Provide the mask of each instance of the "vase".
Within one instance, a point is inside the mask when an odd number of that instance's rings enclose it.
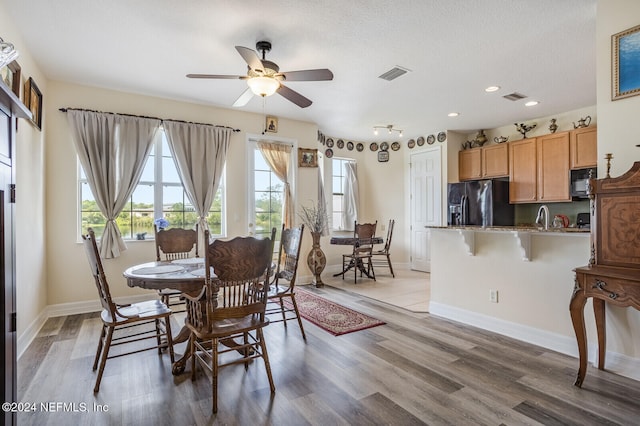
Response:
[[[321,272],[325,269],[326,265],[326,257],[320,246],[320,241],[321,233],[317,232],[311,232],[312,238],[312,248],[307,257],[307,263],[314,277],[311,283],[317,287],[323,287],[324,285],[321,278]]]

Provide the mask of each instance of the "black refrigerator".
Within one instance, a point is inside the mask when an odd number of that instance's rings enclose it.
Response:
[[[448,184],[448,225],[461,226],[470,225],[487,227],[488,226],[513,226],[515,219],[514,205],[509,204],[509,180],[489,179]]]

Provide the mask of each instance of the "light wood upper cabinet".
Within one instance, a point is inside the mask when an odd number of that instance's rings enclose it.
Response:
[[[530,138],[508,143],[509,167],[509,181],[510,203],[520,203],[533,202],[537,200],[537,170],[536,163],[537,153],[536,138]]]
[[[569,180],[570,178],[569,166],[570,162],[570,137],[569,132],[560,132],[543,136],[537,138],[537,201],[543,202],[571,201]]]
[[[459,162],[458,164],[459,168],[458,172],[460,181],[469,180],[480,179],[482,178],[481,157],[481,149],[479,148],[459,151]]]
[[[571,169],[577,169],[595,167],[597,166],[597,127],[587,127],[570,131],[570,147],[571,161],[570,165]]]
[[[490,145],[481,149],[482,157],[482,178],[504,177],[509,175],[508,148],[508,144],[504,143],[502,144]]]

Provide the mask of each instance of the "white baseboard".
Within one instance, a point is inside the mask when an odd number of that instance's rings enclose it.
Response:
[[[489,316],[432,301],[429,305],[430,314],[466,324],[487,330],[575,357],[579,357],[575,339],[562,335],[512,322],[506,321]],[[636,380],[640,380],[640,358],[635,358],[619,353],[606,351],[606,370]],[[593,344],[588,344],[588,361],[597,364],[597,346]]]
[[[97,299],[91,301],[75,302],[52,305],[48,305],[21,334],[17,337],[17,359],[19,360],[28,347],[35,338],[42,327],[49,318],[93,312],[99,312],[102,308],[100,303]],[[120,304],[141,302],[150,299],[149,295],[137,295],[124,298],[114,298],[115,302]]]

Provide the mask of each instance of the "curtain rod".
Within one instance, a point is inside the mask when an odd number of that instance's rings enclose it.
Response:
[[[240,129],[233,128],[228,126],[216,125],[205,123],[200,123],[181,120],[169,119],[164,119],[156,117],[120,113],[106,112],[94,110],[78,108],[59,108],[59,111],[63,112],[67,112],[69,110],[83,111],[99,113],[107,114],[111,114],[132,117],[144,118],[149,119],[154,119],[162,121],[171,121],[184,123],[201,125],[217,127],[230,129],[234,132],[240,132]]]

